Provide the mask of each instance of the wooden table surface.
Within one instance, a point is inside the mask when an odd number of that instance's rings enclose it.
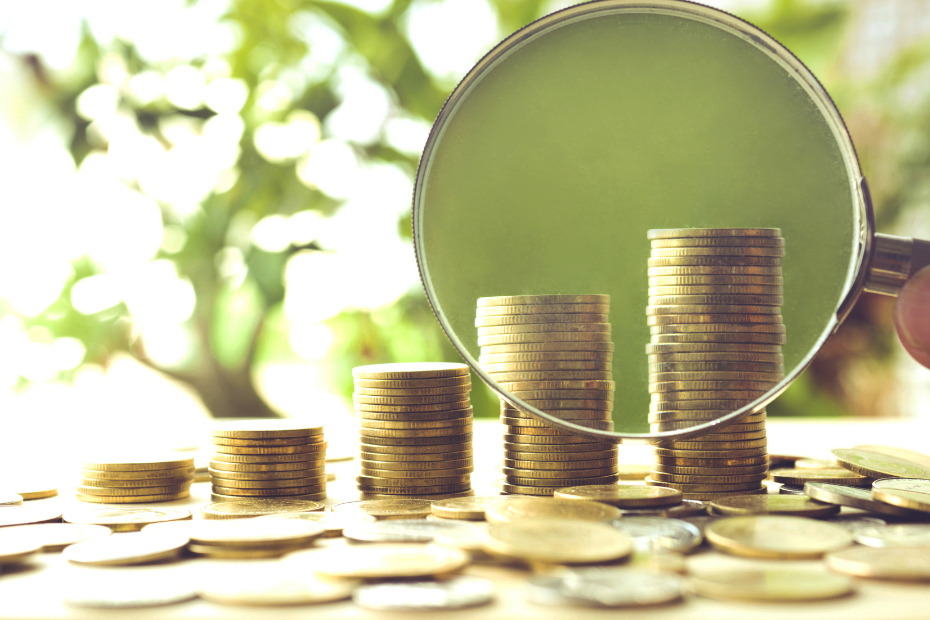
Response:
[[[231,618],[258,619],[273,616],[283,618],[396,618],[423,615],[366,611],[348,602],[285,608],[241,607],[221,605],[199,600],[159,607],[118,610],[80,609],[62,604],[63,591],[87,580],[112,582],[115,588],[124,578],[140,583],[179,578],[191,583],[222,572],[243,579],[267,566],[273,566],[277,560],[235,561],[192,559],[150,566],[118,568],[89,568],[68,564],[58,553],[41,555],[29,565],[0,574],[0,618],[43,619],[76,618]],[[841,599],[811,603],[744,603],[717,601],[689,595],[683,603],[657,608],[610,610],[540,606],[523,601],[520,584],[531,574],[528,570],[492,565],[475,565],[468,566],[464,573],[491,578],[498,588],[495,603],[467,610],[443,612],[442,617],[480,620],[526,618],[600,618],[621,614],[626,618],[675,619],[786,618],[828,620],[877,620],[883,618],[925,618],[930,616],[930,585],[857,580],[857,593]],[[769,452],[825,457],[830,448],[877,442],[930,452],[928,424],[913,420],[884,420],[868,421],[807,419],[803,420],[775,419],[768,422]],[[491,486],[499,464],[501,424],[489,421],[477,421],[475,427],[476,472],[474,479],[477,494],[496,494]],[[688,569],[761,566],[798,567],[810,570],[826,570],[819,561],[760,561],[728,556],[712,551],[706,544],[687,557]],[[327,506],[357,499],[353,478],[357,460],[329,464],[338,478],[329,484]],[[199,508],[210,502],[209,483],[195,483],[188,499],[158,505],[188,508],[199,518]],[[620,446],[620,461],[631,463],[649,463],[648,446]],[[68,492],[54,498],[32,501],[54,503],[69,507],[79,504]],[[343,539],[328,539],[319,544],[327,546],[347,544]]]

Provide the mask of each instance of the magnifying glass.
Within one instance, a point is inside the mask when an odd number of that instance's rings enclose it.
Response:
[[[810,71],[784,47],[761,30],[725,12],[678,0],[643,2],[601,0],[555,12],[514,33],[485,56],[456,87],[435,122],[420,163],[414,195],[413,224],[416,256],[428,299],[451,342],[483,381],[514,407],[567,432],[609,442],[680,440],[714,431],[760,411],[791,384],[843,320],[863,290],[895,295],[908,277],[930,261],[930,242],[876,234],[870,196],[849,133],[829,96]],[[651,338],[646,320],[648,229],[689,228],[779,228],[785,241],[783,268],[784,378],[757,400],[711,421],[675,431],[648,433],[648,366],[644,346]],[[613,431],[586,428],[530,405],[503,388],[480,364],[475,302],[485,296],[555,294],[609,294],[614,383]]]

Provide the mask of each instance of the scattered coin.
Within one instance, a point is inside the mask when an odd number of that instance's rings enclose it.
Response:
[[[452,573],[469,563],[469,555],[462,550],[431,544],[374,544],[369,545],[332,547],[324,549],[298,552],[287,556],[284,560],[289,567],[307,567],[321,575],[342,578],[378,579],[429,577]]]
[[[804,485],[803,492],[812,498],[819,501],[856,508],[884,515],[907,518],[920,514],[910,510],[902,508],[873,499],[871,490],[867,489],[817,482],[809,482]]]
[[[625,516],[612,522],[613,526],[628,535],[632,539],[634,548],[637,552],[651,552],[659,550],[687,553],[702,543],[703,537],[700,530],[692,524],[682,520],[666,518]]]
[[[341,537],[345,527],[356,523],[373,521],[374,517],[345,512],[325,511],[327,512],[303,512],[285,513],[263,516],[256,519],[288,519],[318,523],[324,528],[323,537],[328,538]]]
[[[898,479],[889,478],[875,481],[872,486],[872,498],[878,501],[895,507],[924,512],[930,512],[930,480],[924,479],[902,478]]]
[[[925,548],[893,548],[854,547],[830,553],[825,556],[825,562],[830,569],[859,577],[905,581],[930,581],[930,556]]]
[[[111,535],[111,530],[105,526],[95,525],[84,525],[65,523],[41,523],[11,527],[0,530],[0,547],[6,541],[18,540],[34,542],[40,545],[42,552],[58,552],[70,545],[87,540]]]
[[[25,561],[35,554],[42,550],[42,545],[37,541],[28,537],[24,537],[10,536],[5,534],[0,537],[0,567],[9,564],[17,564]],[[4,533],[10,530],[3,530]]]
[[[887,525],[886,521],[874,517],[866,516],[859,514],[841,514],[827,519],[827,522],[842,526],[854,534],[859,531],[879,527],[883,527]]]
[[[492,581],[475,577],[465,576],[458,576],[446,580],[372,584],[364,585],[356,589],[352,597],[354,603],[364,608],[381,611],[439,611],[472,607],[490,603],[496,594]]]
[[[139,456],[135,454],[115,455],[111,457],[99,458],[83,462],[82,468],[86,470],[115,471],[152,471],[194,467],[194,457],[181,453],[165,453]]]
[[[930,547],[930,524],[901,524],[899,525],[889,525],[856,530],[854,534],[855,541],[860,544],[872,547]]]
[[[491,553],[522,561],[558,564],[579,564],[614,561],[627,557],[632,551],[632,543],[629,536],[605,523],[568,519],[547,518],[527,520],[493,525],[485,532],[484,548]]]
[[[485,512],[488,506],[506,498],[506,496],[475,496],[477,497],[457,498],[433,502],[430,508],[432,514],[442,518],[481,521],[485,521]]]
[[[817,600],[835,598],[849,594],[855,589],[851,580],[841,575],[811,570],[768,569],[742,568],[737,570],[722,570],[710,572],[702,572],[691,577],[689,581],[690,589],[700,595],[717,599],[752,601],[771,601],[775,602]]]
[[[147,563],[176,558],[189,541],[186,536],[133,533],[123,533],[105,537],[92,539],[77,543],[66,548],[62,554],[64,558],[74,563],[104,566],[121,566]]]
[[[67,606],[97,608],[110,608],[114,609],[162,606],[183,602],[195,598],[196,594],[190,580],[181,575],[169,575],[162,571],[157,573],[133,569],[134,570],[109,571],[106,579],[100,579],[97,575],[69,581],[65,586],[63,594],[63,601]]]
[[[865,450],[849,449],[833,449],[831,452],[835,463],[844,468],[866,477],[873,478],[930,478],[930,467],[894,456]]]
[[[682,495],[680,490],[664,487],[656,487],[625,485],[591,485],[589,486],[565,487],[555,491],[553,496],[560,499],[596,501],[622,508],[651,508],[674,505],[680,503]]]
[[[271,499],[254,498],[250,499],[239,499],[235,501],[223,501],[209,504],[201,509],[202,517],[206,519],[236,519],[294,512],[314,512],[324,510],[324,505],[318,502],[292,499]]]
[[[228,574],[219,575],[196,592],[200,597],[216,603],[245,606],[293,606],[332,602],[350,598],[358,583],[352,580],[333,580],[321,579],[311,575],[296,573],[276,567],[264,567],[260,570],[244,573],[235,578]],[[316,513],[294,513],[298,514],[318,514]]]
[[[60,506],[56,504],[50,504],[42,502],[37,504],[9,505],[0,507],[0,527],[16,526],[57,521],[62,518],[62,510]]]
[[[821,469],[805,468],[781,469],[774,469],[769,472],[769,477],[774,481],[789,485],[802,486],[808,482],[819,482],[837,484],[849,486],[871,486],[871,479],[857,474],[846,469],[833,467]]]
[[[507,498],[489,505],[486,509],[486,519],[491,523],[508,523],[544,519],[572,519],[579,520],[609,522],[620,517],[622,513],[615,507],[600,503],[594,502],[538,497],[540,498]]]
[[[730,554],[749,557],[791,559],[817,558],[828,552],[848,547],[853,541],[852,534],[840,526],[802,517],[775,515],[724,518],[708,524],[704,531],[706,539],[716,548]]]
[[[273,516],[259,519],[242,519],[207,522],[200,522],[191,530],[190,539],[192,543],[226,548],[233,547],[271,547],[276,546],[305,547],[324,534],[325,529],[321,524],[310,521],[286,519]]]
[[[632,568],[577,568],[565,570],[555,574],[535,576],[528,581],[524,590],[524,597],[530,602],[543,605],[577,606],[607,608],[638,607],[667,604],[681,600],[683,595],[682,580],[676,575]]]
[[[907,461],[915,463],[930,469],[930,456],[923,453],[898,447],[867,444],[869,445],[856,445],[853,449],[866,451],[895,457]]]
[[[789,515],[820,518],[831,516],[839,513],[840,509],[837,505],[819,502],[805,495],[743,495],[723,498],[713,501],[710,505],[711,514],[725,516],[763,514]]]
[[[707,511],[707,505],[703,502],[695,500],[682,500],[682,502],[676,505],[654,508],[625,508],[620,510],[624,516],[639,517],[657,517],[682,519],[695,516],[706,515]]]
[[[57,485],[47,481],[35,480],[29,480],[27,479],[8,485],[12,487],[13,494],[20,496],[24,500],[31,500],[52,497],[58,495],[58,490]]]
[[[369,543],[423,543],[432,542],[439,533],[465,528],[472,528],[470,524],[453,522],[430,521],[423,519],[398,519],[377,521],[366,523],[357,523],[346,527],[343,532],[343,536],[351,541]]]
[[[22,505],[24,500],[23,496],[13,493],[4,492],[0,494],[0,506]]]
[[[192,516],[189,510],[145,507],[134,508],[112,507],[104,507],[100,508],[80,508],[66,511],[61,517],[66,523],[101,525],[106,526],[114,532],[121,532],[138,531],[148,524],[180,520],[190,520]]]
[[[333,506],[332,511],[337,512],[356,512],[371,516],[377,519],[402,519],[421,518],[431,514],[431,504],[430,500],[414,499],[400,499],[369,500],[346,502]]]

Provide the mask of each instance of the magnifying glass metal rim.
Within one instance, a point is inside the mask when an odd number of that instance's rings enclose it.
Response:
[[[835,332],[866,286],[872,261],[875,232],[874,213],[866,181],[863,177],[856,152],[844,122],[832,99],[817,79],[801,61],[768,34],[748,22],[723,11],[684,0],[655,0],[649,3],[626,0],[596,0],[587,4],[573,6],[545,16],[521,29],[497,45],[474,66],[450,95],[437,117],[423,151],[415,182],[412,219],[414,248],[421,279],[432,310],[450,341],[478,377],[508,403],[531,416],[569,433],[608,443],[658,443],[683,440],[705,434],[735,423],[761,410],[784,392],[809,365],[828,337]],[[689,18],[716,26],[750,42],[796,76],[796,81],[805,88],[828,122],[842,150],[850,178],[856,181],[850,189],[856,203],[858,247],[854,248],[846,280],[837,311],[807,354],[780,382],[756,400],[724,416],[689,428],[657,433],[628,433],[587,428],[559,418],[534,407],[511,395],[486,373],[453,331],[432,291],[422,232],[424,212],[423,203],[424,185],[433,154],[457,106],[486,73],[513,51],[554,27],[604,14],[604,13],[649,12]]]

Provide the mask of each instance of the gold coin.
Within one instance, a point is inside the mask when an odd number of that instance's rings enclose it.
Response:
[[[611,418],[609,410],[601,410],[590,409],[586,410],[558,410],[547,413],[562,420],[569,421],[576,423],[581,423],[601,421],[609,421]],[[528,414],[515,409],[501,407],[501,414],[502,418],[507,418],[506,423],[518,424],[515,420],[523,421],[524,424],[531,421],[540,422]],[[540,424],[548,425],[547,421]]]
[[[761,420],[759,416],[754,417],[756,421],[731,424],[721,428],[714,434],[729,433],[734,433],[738,434],[742,433],[763,431],[766,429],[765,422],[765,414],[761,414]],[[698,424],[706,422],[702,420],[662,421],[656,422],[650,421],[653,431],[662,431],[679,430],[688,428],[692,428]]]
[[[323,427],[318,424],[309,423],[296,419],[264,419],[262,420],[240,420],[216,423],[213,428],[212,435],[217,438],[262,439],[313,437],[323,434]]]
[[[115,532],[136,531],[149,524],[188,520],[192,519],[191,511],[187,510],[171,508],[137,507],[128,508],[120,507],[103,507],[101,508],[79,508],[66,511],[61,517],[66,523],[106,526]]]
[[[469,375],[468,365],[457,363],[435,362],[423,362],[421,363],[396,363],[361,366],[353,368],[352,374],[354,379],[379,380],[432,379]]]
[[[58,495],[58,487],[49,481],[15,480],[10,485],[12,492],[26,500],[31,500],[52,497]]]
[[[569,480],[577,480],[609,476],[616,480],[616,466],[611,466],[591,469],[555,470],[526,469],[502,467],[502,472],[506,477],[509,483],[531,486],[535,485],[552,486],[559,484],[565,486],[573,484],[583,484],[585,483],[563,482]]]
[[[742,390],[706,389],[704,390],[674,391],[650,393],[651,403],[655,404],[672,402],[676,402],[675,407],[679,407],[678,401],[724,401],[728,400],[743,401],[743,406],[764,395],[766,390]]]
[[[487,507],[505,498],[507,496],[479,496],[475,497],[446,499],[431,504],[431,514],[441,518],[461,520],[484,521]]]
[[[468,394],[457,394],[426,396],[373,396],[355,393],[352,400],[357,403],[383,405],[412,405],[443,404],[453,402],[460,402],[468,399]]]
[[[601,400],[612,401],[614,394],[613,390],[521,390],[519,391],[510,391],[510,394],[520,399],[539,400],[583,399],[584,400]]]
[[[286,446],[268,446],[250,447],[219,445],[214,446],[216,454],[231,455],[280,455],[305,454],[319,452],[319,446],[312,444],[302,444],[304,445]]]
[[[171,501],[188,497],[190,496],[189,489],[180,492],[171,494],[119,496],[101,496],[76,493],[77,499],[84,502],[93,503],[102,503],[106,504],[115,503],[149,503]]]
[[[610,321],[607,313],[573,313],[571,314],[542,314],[479,316],[475,318],[475,327],[481,328],[486,327],[499,327],[525,325],[549,325],[561,323],[570,323],[574,324],[589,323],[605,324]]]
[[[725,246],[687,247],[657,247],[653,246],[649,256],[653,258],[674,257],[701,257],[705,256],[720,257],[785,257],[785,247],[763,246]]]
[[[821,469],[790,469],[782,468],[773,470],[768,474],[772,480],[783,484],[802,486],[807,482],[819,482],[864,487],[871,486],[871,479],[854,473],[845,469],[833,467]]]
[[[471,448],[451,452],[447,451],[448,446],[427,446],[427,448],[436,448],[441,450],[437,452],[423,452],[419,447],[412,453],[406,448],[402,448],[398,451],[393,451],[395,447],[374,446],[376,447],[363,447],[359,457],[364,460],[381,461],[389,461],[401,463],[410,462],[420,462],[427,464],[451,460],[473,459],[473,452]],[[389,448],[393,452],[385,452]]]
[[[464,426],[435,428],[392,429],[376,429],[363,427],[359,429],[360,436],[364,438],[432,438],[456,436],[471,432],[472,428],[471,423]]]
[[[760,366],[772,367],[783,372],[783,364],[784,360],[782,354],[748,353],[732,351],[734,352],[707,352],[685,353],[669,353],[651,354],[647,356],[650,368],[668,364],[678,367],[685,364],[712,367],[722,364],[734,364],[745,363],[754,366]]]
[[[827,554],[824,559],[827,566],[832,570],[859,577],[904,581],[925,581],[930,579],[930,559],[925,548],[877,548],[857,546]]]
[[[660,484],[665,483],[672,485],[690,484],[701,485],[734,485],[751,484],[752,488],[757,488],[759,483],[766,478],[766,473],[740,474],[732,473],[721,475],[703,475],[668,473],[657,471],[653,471],[648,477]]]
[[[663,399],[658,399],[658,403],[668,399],[664,398],[664,392],[682,392],[693,393],[697,391],[716,391],[720,392],[745,391],[758,392],[760,396],[773,387],[778,382],[762,380],[757,381],[741,380],[711,380],[705,381],[667,381],[650,383],[649,388],[650,395],[662,395]],[[671,400],[680,400],[678,397]]]
[[[533,352],[584,351],[614,351],[614,346],[612,342],[582,341],[584,342],[544,342],[482,346],[481,351],[482,355],[507,354]]]
[[[382,520],[387,519],[412,519],[425,517],[431,513],[431,502],[427,500],[411,499],[387,499],[385,500],[361,501],[345,502],[335,505],[332,509],[335,513],[359,514]]]
[[[871,490],[867,489],[817,482],[809,482],[804,485],[803,493],[816,500],[824,502],[852,507],[883,515],[899,517],[912,518],[917,515],[913,511],[884,503],[873,498]]]
[[[523,344],[567,342],[611,342],[611,336],[610,332],[531,332],[525,333],[484,336],[478,336],[477,342],[480,347],[519,344]]]
[[[317,523],[324,527],[323,538],[336,538],[341,536],[344,527],[355,523],[373,521],[374,517],[349,513],[328,511],[323,512],[285,513],[256,517],[263,520],[289,519]]]
[[[302,437],[290,438],[260,439],[242,439],[223,437],[213,437],[211,443],[215,445],[228,446],[253,447],[273,447],[303,445],[314,445],[322,441],[322,435],[315,438]]]
[[[256,480],[225,478],[213,476],[211,481],[214,486],[225,488],[246,488],[263,489],[305,487],[318,487],[325,483],[320,479],[325,476],[325,472],[321,471],[318,475],[298,478]]]
[[[210,468],[209,473],[211,477],[232,480],[270,481],[285,480],[289,480],[319,476],[325,475],[325,470],[322,464],[317,468],[312,468],[275,472],[229,471]]]
[[[295,575],[285,570],[279,569],[268,572],[256,572],[244,580],[226,580],[214,579],[207,585],[198,589],[197,593],[200,598],[220,604],[251,606],[288,606],[305,605],[337,601],[349,598],[357,584],[350,580],[323,580],[310,575]]]
[[[734,495],[759,494],[766,494],[767,490],[764,486],[757,489],[748,491],[730,492],[700,493],[695,493],[683,492],[683,496],[684,500],[707,502],[716,500],[725,497],[729,497]]]
[[[780,267],[782,263],[782,257],[735,256],[690,256],[686,257],[650,257],[647,262],[648,268],[659,267],[706,266],[726,267],[738,266]]]
[[[733,314],[742,316],[763,315],[776,316],[780,317],[782,309],[778,306],[767,305],[721,304],[691,304],[685,305],[673,304],[671,305],[647,305],[646,312],[647,317],[654,316],[706,315]]]
[[[930,467],[894,456],[864,450],[848,449],[835,449],[831,450],[835,464],[851,471],[870,478],[886,478],[890,477],[905,478],[930,478]]]
[[[831,599],[846,595],[854,591],[854,585],[851,580],[841,575],[809,570],[794,570],[771,568],[741,568],[737,569],[707,571],[692,575],[689,582],[692,591],[702,596],[718,599],[746,601],[768,601],[777,602]]]
[[[524,398],[522,400],[527,404],[541,410],[580,410],[589,409],[607,411],[611,411],[614,403],[610,400],[596,399],[576,399],[566,400],[532,399]]]
[[[759,266],[670,266],[666,267],[652,267],[647,269],[648,277],[677,276],[716,275],[744,275],[767,276],[782,276],[782,266],[765,267]]]
[[[781,228],[669,228],[667,229],[651,229],[646,232],[648,240],[679,238],[710,238],[733,237],[781,237]]]
[[[609,522],[620,517],[622,513],[615,507],[596,502],[581,502],[574,500],[562,499],[506,498],[499,502],[493,503],[486,508],[486,518],[488,522],[495,524],[520,522],[532,520],[567,519],[588,521]]]
[[[609,314],[609,304],[523,304],[521,305],[505,305],[478,307],[475,312],[477,317],[486,317],[504,315],[525,315],[548,314]]]
[[[710,493],[740,491],[746,491],[758,489],[761,485],[760,480],[746,482],[726,484],[711,483],[697,484],[693,484],[655,480],[652,475],[646,478],[646,484],[653,486],[670,486],[680,490],[684,493]]]
[[[172,469],[194,467],[194,457],[175,453],[166,453],[159,455],[147,455],[141,458],[133,456],[117,457],[110,459],[99,459],[83,462],[82,468],[86,470],[119,471],[146,471]]]
[[[303,460],[291,462],[277,463],[252,463],[228,462],[216,460],[210,461],[210,468],[221,471],[238,472],[268,473],[301,471],[323,467],[325,460],[320,458],[316,458],[312,460]]]
[[[411,478],[407,477],[403,478],[399,477],[386,477],[371,475],[360,475],[355,478],[360,486],[402,487],[447,486],[466,484],[470,483],[471,472],[463,469],[460,473],[446,477],[440,477],[426,476],[419,475]]]
[[[907,461],[916,463],[924,466],[930,469],[930,456],[919,452],[902,448],[889,446],[875,445],[859,445],[852,447],[855,449],[892,456]]]
[[[782,318],[780,314],[734,314],[665,314],[647,315],[647,324],[651,326],[672,325],[711,325],[734,324],[748,324],[777,325],[782,324]]]
[[[580,332],[611,332],[611,323],[573,323],[562,322],[558,323],[546,323],[477,327],[477,336],[487,336],[528,333],[555,332],[575,333]]]
[[[566,519],[551,519],[494,524],[485,532],[484,547],[491,553],[529,562],[540,562],[554,564],[578,564],[615,561],[628,557],[632,553],[633,543],[629,536],[607,524]]]
[[[781,346],[777,345],[753,343],[709,343],[650,343],[646,345],[646,353],[652,355],[681,354],[723,354],[727,353],[750,354],[768,354],[781,356]]]
[[[403,389],[434,388],[458,386],[471,386],[470,375],[467,375],[438,378],[426,379],[400,379],[396,380],[388,379],[366,379],[354,378],[354,384],[356,388],[364,387],[368,388],[385,389]]]
[[[754,333],[726,332],[724,333],[687,333],[653,334],[651,338],[651,344],[712,343],[742,343],[765,344],[785,344],[786,340],[785,334],[775,333]]]
[[[210,558],[224,559],[228,560],[233,559],[253,559],[276,558],[303,549],[303,546],[293,546],[289,545],[260,548],[225,548],[216,546],[191,543],[188,547],[189,551],[194,554]]]
[[[731,497],[717,500],[710,505],[711,513],[724,516],[730,516],[760,514],[775,514],[801,516],[815,518],[824,518],[838,514],[841,508],[837,505],[818,502],[804,495],[781,495],[751,495]]]
[[[781,334],[786,333],[785,326],[781,324],[749,323],[731,323],[715,324],[704,323],[700,324],[680,324],[658,325],[650,326],[650,334],[656,335],[669,334],[714,333],[758,333]]]
[[[474,462],[472,458],[455,460],[433,461],[417,461],[405,462],[373,460],[363,456],[361,463],[362,467],[377,470],[390,470],[401,471],[410,473],[417,472],[431,472],[435,470],[444,470],[469,468],[473,468]]]
[[[420,578],[450,574],[460,569],[469,563],[471,556],[463,550],[444,546],[405,543],[407,544],[379,544],[331,547],[323,550],[314,550],[292,554],[286,560],[286,568],[299,574],[316,573],[326,576],[347,579],[351,578],[360,579]]]
[[[853,543],[852,533],[838,525],[795,516],[767,515],[733,517],[711,522],[705,528],[705,536],[712,545],[722,551],[736,555],[751,557],[790,559],[818,558],[826,553],[844,548]]]
[[[779,363],[772,363],[741,361],[706,361],[702,362],[672,362],[650,363],[648,367],[650,375],[674,372],[692,372],[696,373],[713,372],[739,372],[743,373],[758,372],[773,374],[784,377],[784,366]]]
[[[654,287],[711,287],[715,288],[742,287],[748,287],[754,290],[717,290],[682,292],[658,292],[649,294],[704,294],[722,292],[726,293],[733,292],[757,294],[780,294],[784,279],[780,276],[721,275],[696,275],[694,276],[648,276],[647,283],[650,290]],[[755,290],[758,287],[774,287],[779,289],[775,292],[765,292],[761,290]],[[759,316],[773,316],[771,315],[755,315]]]
[[[519,427],[528,427],[543,428],[550,427],[547,423],[519,418],[510,418],[502,415],[501,422],[508,426],[514,427],[518,427],[514,429],[505,429],[509,432],[519,434]],[[568,419],[571,423],[584,427],[601,430],[613,430],[614,426],[612,420]],[[554,410],[553,413],[558,413],[558,410]],[[605,411],[605,417],[609,417]]]
[[[222,547],[260,547],[282,545],[293,545],[305,546],[323,535],[325,530],[322,525],[309,521],[288,519],[272,516],[261,519],[240,519],[197,522],[189,535],[192,543]]]
[[[575,444],[584,445],[588,445],[591,450],[600,449],[605,449],[609,444],[593,441],[588,438],[569,434],[555,435],[532,435],[524,434],[506,433],[504,436],[504,441],[509,443],[535,445],[570,445]]]
[[[616,450],[616,445],[603,442],[591,442],[560,444],[549,444],[521,443],[505,441],[503,446],[505,453],[524,454],[533,454],[570,453],[587,452],[592,453],[611,450]]]
[[[233,454],[217,451],[212,454],[213,460],[231,463],[288,463],[302,461],[314,461],[325,457],[327,442],[318,444],[314,444],[309,451],[304,452],[281,454]]]
[[[299,512],[315,512],[324,510],[324,505],[318,502],[287,498],[265,499],[259,498],[238,498],[234,501],[227,501],[209,504],[201,509],[203,519],[233,519],[257,517],[266,515]]]
[[[320,502],[328,498],[325,490],[317,493],[293,495],[271,498],[272,499],[287,499]],[[216,503],[234,501],[245,499],[263,499],[259,498],[237,495],[226,495],[213,491],[211,494],[211,501]]]
[[[732,285],[699,285],[677,286],[670,285],[664,286],[648,286],[647,293],[650,299],[658,297],[683,296],[726,295],[783,296],[783,287],[776,285]]]
[[[614,353],[606,351],[569,351],[561,352],[557,351],[555,352],[521,353],[507,354],[485,355],[479,356],[479,363],[490,363],[533,362],[546,361],[611,361]]]
[[[648,419],[651,425],[655,425],[654,430],[678,430],[686,428],[692,428],[697,425],[713,421],[732,411],[719,411],[687,410],[680,412],[650,412]],[[753,414],[744,418],[744,424],[733,425],[736,432],[742,432],[741,426],[750,425],[760,425],[759,430],[764,430],[765,412],[758,414]]]
[[[737,381],[762,382],[776,381],[783,377],[782,373],[776,372],[746,371],[716,371],[703,370],[699,371],[685,371],[651,372],[649,376],[650,383],[678,382]]]
[[[565,381],[556,380],[552,381],[534,381],[512,382],[498,382],[503,389],[514,392],[541,390],[560,390],[564,389],[577,390],[590,390],[613,391],[615,387],[614,382],[610,380],[604,381],[587,381],[583,380]]]
[[[924,479],[900,478],[902,479],[887,479],[874,481],[872,488],[872,498],[878,501],[895,507],[924,512],[930,512],[930,482]]]
[[[738,432],[727,427],[725,427],[714,433],[708,433],[684,440],[687,441],[696,441],[708,443],[715,442],[732,442],[757,440],[766,438],[765,430]],[[661,444],[664,448],[674,444],[674,439]]]
[[[414,405],[386,405],[370,404],[354,402],[355,410],[385,413],[403,413],[407,412],[414,413],[421,413],[437,411],[445,411],[469,409],[471,402],[467,399],[458,401],[434,404]]]
[[[509,372],[511,373],[491,373],[491,377],[498,383],[515,382],[556,381],[585,381],[589,380],[598,381],[609,381],[613,376],[611,372],[591,371],[567,371]]]
[[[656,239],[651,242],[651,247],[655,249],[670,248],[693,248],[706,247],[711,248],[734,247],[773,247],[782,248],[786,245],[783,237],[700,237],[694,238]]]
[[[705,294],[673,295],[653,295],[649,297],[649,304],[654,306],[685,305],[767,305],[779,307],[783,306],[783,296],[775,294],[766,295],[758,294]]]
[[[434,412],[404,412],[400,413],[390,412],[376,412],[361,410],[356,410],[356,417],[362,420],[371,421],[395,422],[402,421],[408,422],[431,421],[456,420],[472,419],[472,408],[466,408],[464,409],[450,410]]]
[[[662,444],[662,448],[684,451],[727,450],[741,450],[766,447],[768,441],[764,438],[760,439],[737,441],[700,441],[701,437],[697,437],[695,441],[669,441]]]
[[[273,497],[315,494],[325,491],[326,484],[320,484],[296,487],[278,488],[242,488],[221,486],[214,482],[212,489],[213,493],[229,496],[244,497]]]
[[[721,456],[718,458],[693,458],[670,456],[660,456],[656,455],[654,459],[656,466],[706,468],[721,468],[757,466],[767,466],[768,459],[764,453],[760,456],[739,458],[732,458],[728,456]]]
[[[140,487],[100,487],[83,485],[76,487],[76,493],[86,495],[93,495],[106,497],[127,496],[140,496],[171,495],[189,492],[191,483],[188,480],[185,484],[168,486]]]
[[[147,480],[158,479],[169,479],[182,478],[186,479],[192,477],[195,471],[195,467],[134,471],[110,471],[86,469],[80,469],[80,477],[100,480],[138,482],[145,484]]]
[[[477,307],[519,305],[540,305],[563,304],[610,304],[610,295],[593,294],[591,295],[528,295],[508,296],[486,297],[478,298]]]
[[[4,506],[0,511],[0,527],[16,526],[23,525],[43,523],[57,521],[62,518],[62,509],[58,503],[39,502],[34,504],[14,505]]]
[[[692,399],[672,401],[663,401],[664,398],[675,394],[653,394],[654,402],[650,403],[650,414],[672,415],[677,414],[699,418],[709,415],[715,419],[724,413],[730,413],[753,402],[749,398],[738,399]],[[765,409],[748,416],[764,416]]]
[[[661,463],[654,463],[652,466],[653,473],[660,473],[684,475],[715,476],[759,474],[765,475],[768,469],[767,464],[762,464],[739,467],[712,467],[690,466],[680,466]]]
[[[571,500],[596,501],[622,508],[662,507],[681,503],[681,492],[673,488],[609,484],[611,485],[591,485],[561,488],[554,492],[554,498]]]
[[[765,447],[741,449],[719,449],[721,442],[714,444],[718,448],[701,450],[667,449],[657,447],[653,449],[655,457],[672,457],[691,460],[698,459],[731,459],[765,457],[766,453]]]
[[[370,388],[355,386],[355,393],[360,395],[389,397],[422,396],[432,396],[462,394],[470,393],[471,387],[470,383],[461,385],[431,388],[402,388],[400,389]]]
[[[531,487],[508,484],[505,482],[501,482],[499,486],[501,492],[515,495],[534,496],[542,498],[552,498],[554,491],[559,487]]]
[[[413,452],[420,453],[449,451],[454,452],[471,451],[472,433],[445,437],[409,438],[393,438],[361,437],[360,448],[363,452],[400,453],[409,453]]]
[[[124,533],[117,535],[92,539],[77,543],[66,548],[62,553],[62,557],[73,563],[101,566],[118,566],[148,563],[177,557],[190,540],[185,536],[164,534],[154,535],[139,533]]]
[[[449,468],[426,470],[411,470],[379,469],[363,465],[360,469],[360,473],[363,478],[371,478],[372,484],[376,478],[394,478],[406,482],[410,479],[428,481],[435,481],[435,479],[455,479],[455,481],[468,477],[474,470],[473,466],[454,468]]]
[[[483,369],[490,374],[504,372],[526,372],[560,370],[591,370],[609,372],[612,367],[612,363],[605,361],[553,361],[549,362],[515,362],[488,364],[482,364]]]
[[[471,483],[466,483],[451,485],[421,486],[409,486],[411,487],[363,484],[359,483],[357,488],[364,493],[384,494],[388,495],[419,496],[429,494],[442,494],[457,493],[471,490]]]
[[[537,468],[556,468],[560,466],[575,467],[574,463],[580,461],[599,461],[608,460],[615,462],[619,452],[615,449],[592,452],[543,452],[539,453],[505,450],[504,455],[505,461],[526,462],[534,462]]]
[[[572,434],[548,425],[544,425],[539,427],[525,426],[516,426],[505,429],[508,434],[520,436],[543,436],[556,437],[575,436]]]
[[[471,426],[472,420],[470,416],[460,418],[441,420],[403,421],[362,420],[361,425],[364,428],[379,429],[393,429],[397,430],[410,429],[460,428],[467,426]]]

